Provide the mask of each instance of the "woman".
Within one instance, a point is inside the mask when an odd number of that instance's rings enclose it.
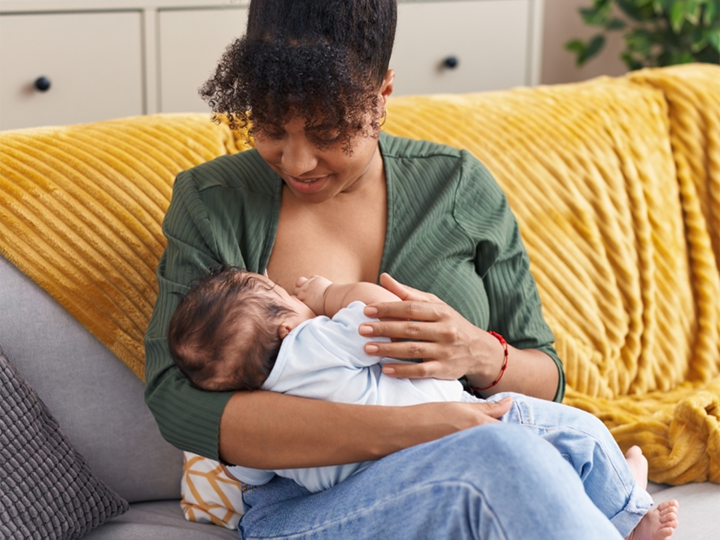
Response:
[[[553,447],[526,429],[497,423],[512,403],[438,403],[407,407],[369,407],[307,400],[269,392],[210,393],[194,388],[169,359],[165,334],[180,292],[209,266],[228,263],[262,273],[291,291],[298,276],[318,274],[339,282],[376,281],[386,271],[380,283],[406,301],[368,306],[366,315],[381,318],[369,334],[404,339],[366,347],[370,355],[425,359],[422,364],[385,366],[388,376],[462,378],[484,397],[506,390],[561,401],[565,382],[514,219],[501,192],[485,168],[469,154],[433,144],[378,135],[395,74],[388,68],[395,28],[395,0],[254,0],[250,5],[247,35],[230,46],[203,92],[216,113],[229,116],[232,127],[247,126],[251,111],[256,149],[213,161],[179,174],[163,229],[169,243],[158,268],[159,296],[146,338],[147,366],[146,400],[166,438],[178,447],[229,463],[262,469],[294,468],[379,460],[372,467],[315,496],[290,481],[278,478],[243,494],[248,509],[240,525],[241,537],[314,538],[621,538],[609,520],[621,509],[606,505],[583,487],[591,483],[593,450],[570,466]],[[502,342],[483,329],[492,329],[510,342],[507,354]]]

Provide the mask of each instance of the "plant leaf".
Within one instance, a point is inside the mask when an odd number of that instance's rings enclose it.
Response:
[[[603,26],[606,24],[611,8],[611,4],[607,4],[599,7],[587,8],[580,8],[579,11],[585,23],[590,26]]]
[[[686,0],[684,10],[685,14],[685,18],[694,25],[698,25],[699,21],[701,1],[699,0]]]
[[[720,53],[720,29],[712,29],[708,34],[707,39],[710,46]]]
[[[604,35],[598,34],[591,39],[586,48],[580,56],[579,63],[580,65],[584,65],[588,61],[597,55],[602,49],[605,44],[606,39]]]
[[[669,12],[671,7],[673,3],[673,0],[653,0],[653,6],[656,14],[661,15],[666,12]]]
[[[577,53],[582,53],[586,48],[585,44],[582,40],[574,39],[566,42],[564,46],[566,50]]]
[[[605,28],[608,30],[621,30],[626,28],[627,24],[624,20],[617,18],[612,18],[606,23]]]
[[[680,0],[673,4],[670,13],[670,20],[673,31],[678,35],[684,23],[685,17],[685,0]]]
[[[639,22],[652,20],[655,18],[655,14],[652,0],[614,0],[615,2],[626,15],[632,19]]]
[[[620,57],[625,63],[629,70],[634,70],[641,69],[644,67],[642,63],[633,58],[629,53],[625,52],[620,55]]]
[[[711,26],[720,11],[720,0],[710,0],[705,4],[704,9],[703,22],[705,26]]]
[[[651,34],[647,30],[641,29],[635,29],[625,35],[625,40],[627,48],[630,51],[645,56],[650,54],[652,46]]]
[[[691,49],[693,53],[697,53],[706,47],[708,43],[708,32],[703,30],[698,27],[693,33],[692,38],[692,42]]]
[[[694,59],[692,54],[687,51],[680,51],[676,50],[670,54],[669,63],[671,65],[684,64],[693,62]]]

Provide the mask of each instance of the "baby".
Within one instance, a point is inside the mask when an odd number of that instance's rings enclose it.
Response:
[[[339,402],[398,406],[438,401],[484,401],[464,392],[461,382],[433,379],[403,379],[382,375],[383,363],[400,363],[396,360],[365,355],[364,344],[388,339],[362,337],[358,331],[360,324],[371,320],[362,313],[367,303],[400,301],[397,296],[377,285],[369,283],[334,283],[320,276],[299,278],[293,296],[264,276],[226,265],[211,270],[208,275],[195,282],[190,291],[180,302],[171,320],[168,332],[170,353],[179,367],[195,385],[206,390],[230,391],[263,389],[305,397]],[[629,538],[661,540],[670,537],[677,526],[677,501],[668,501],[651,510],[652,500],[645,490],[647,482],[647,462],[637,446],[631,449],[625,458],[607,433],[612,448],[607,455],[608,461],[619,462],[613,469],[627,469],[626,460],[637,486],[631,491],[636,512],[646,513]],[[228,467],[232,476],[250,485],[263,485],[277,475],[292,479],[312,492],[322,491],[367,468],[373,461],[334,466],[267,471],[242,467]],[[501,419],[507,422],[520,422],[509,413]],[[509,394],[498,394],[487,401],[495,401]],[[566,406],[551,403],[557,407],[559,414]],[[515,393],[517,399],[533,400]]]

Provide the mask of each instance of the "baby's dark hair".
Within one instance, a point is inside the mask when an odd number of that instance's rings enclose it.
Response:
[[[258,275],[236,266],[222,265],[209,269],[208,274],[194,281],[189,292],[182,297],[170,322],[168,332],[168,343],[171,356],[182,372],[197,386],[206,390],[222,391],[259,389],[269,375],[276,361],[281,342],[278,332],[278,321],[293,311],[258,292],[272,290]]]
[[[255,134],[270,137],[281,132],[281,127],[294,117],[306,118],[306,131],[318,148],[339,143],[350,152],[349,141],[358,134],[378,136],[380,114],[377,94],[388,68],[395,34],[397,14],[396,0],[251,0],[246,34],[227,48],[214,74],[200,90],[201,96],[208,102],[217,120],[226,116],[232,129],[248,128],[251,117]],[[368,128],[367,121],[368,113],[373,117]]]

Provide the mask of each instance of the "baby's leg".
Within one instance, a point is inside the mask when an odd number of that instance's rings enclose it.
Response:
[[[624,455],[633,476],[636,481],[643,489],[647,489],[648,477],[648,462],[639,446],[632,446]]]
[[[678,501],[670,500],[661,503],[656,507],[650,509],[637,526],[627,538],[627,540],[664,540],[671,537],[678,525],[677,517],[679,506]],[[625,454],[626,459],[634,478],[640,486],[647,489],[648,463],[641,450],[638,446],[633,446]]]
[[[610,433],[601,421],[589,413],[567,406],[518,394],[510,394],[514,401],[511,410],[502,417],[502,421],[524,426],[532,430],[555,447],[574,468],[582,481],[586,492],[595,505],[606,515],[624,538],[632,532],[652,506],[652,499],[642,485],[637,482],[625,457]],[[487,401],[496,401],[508,394],[497,394]]]

